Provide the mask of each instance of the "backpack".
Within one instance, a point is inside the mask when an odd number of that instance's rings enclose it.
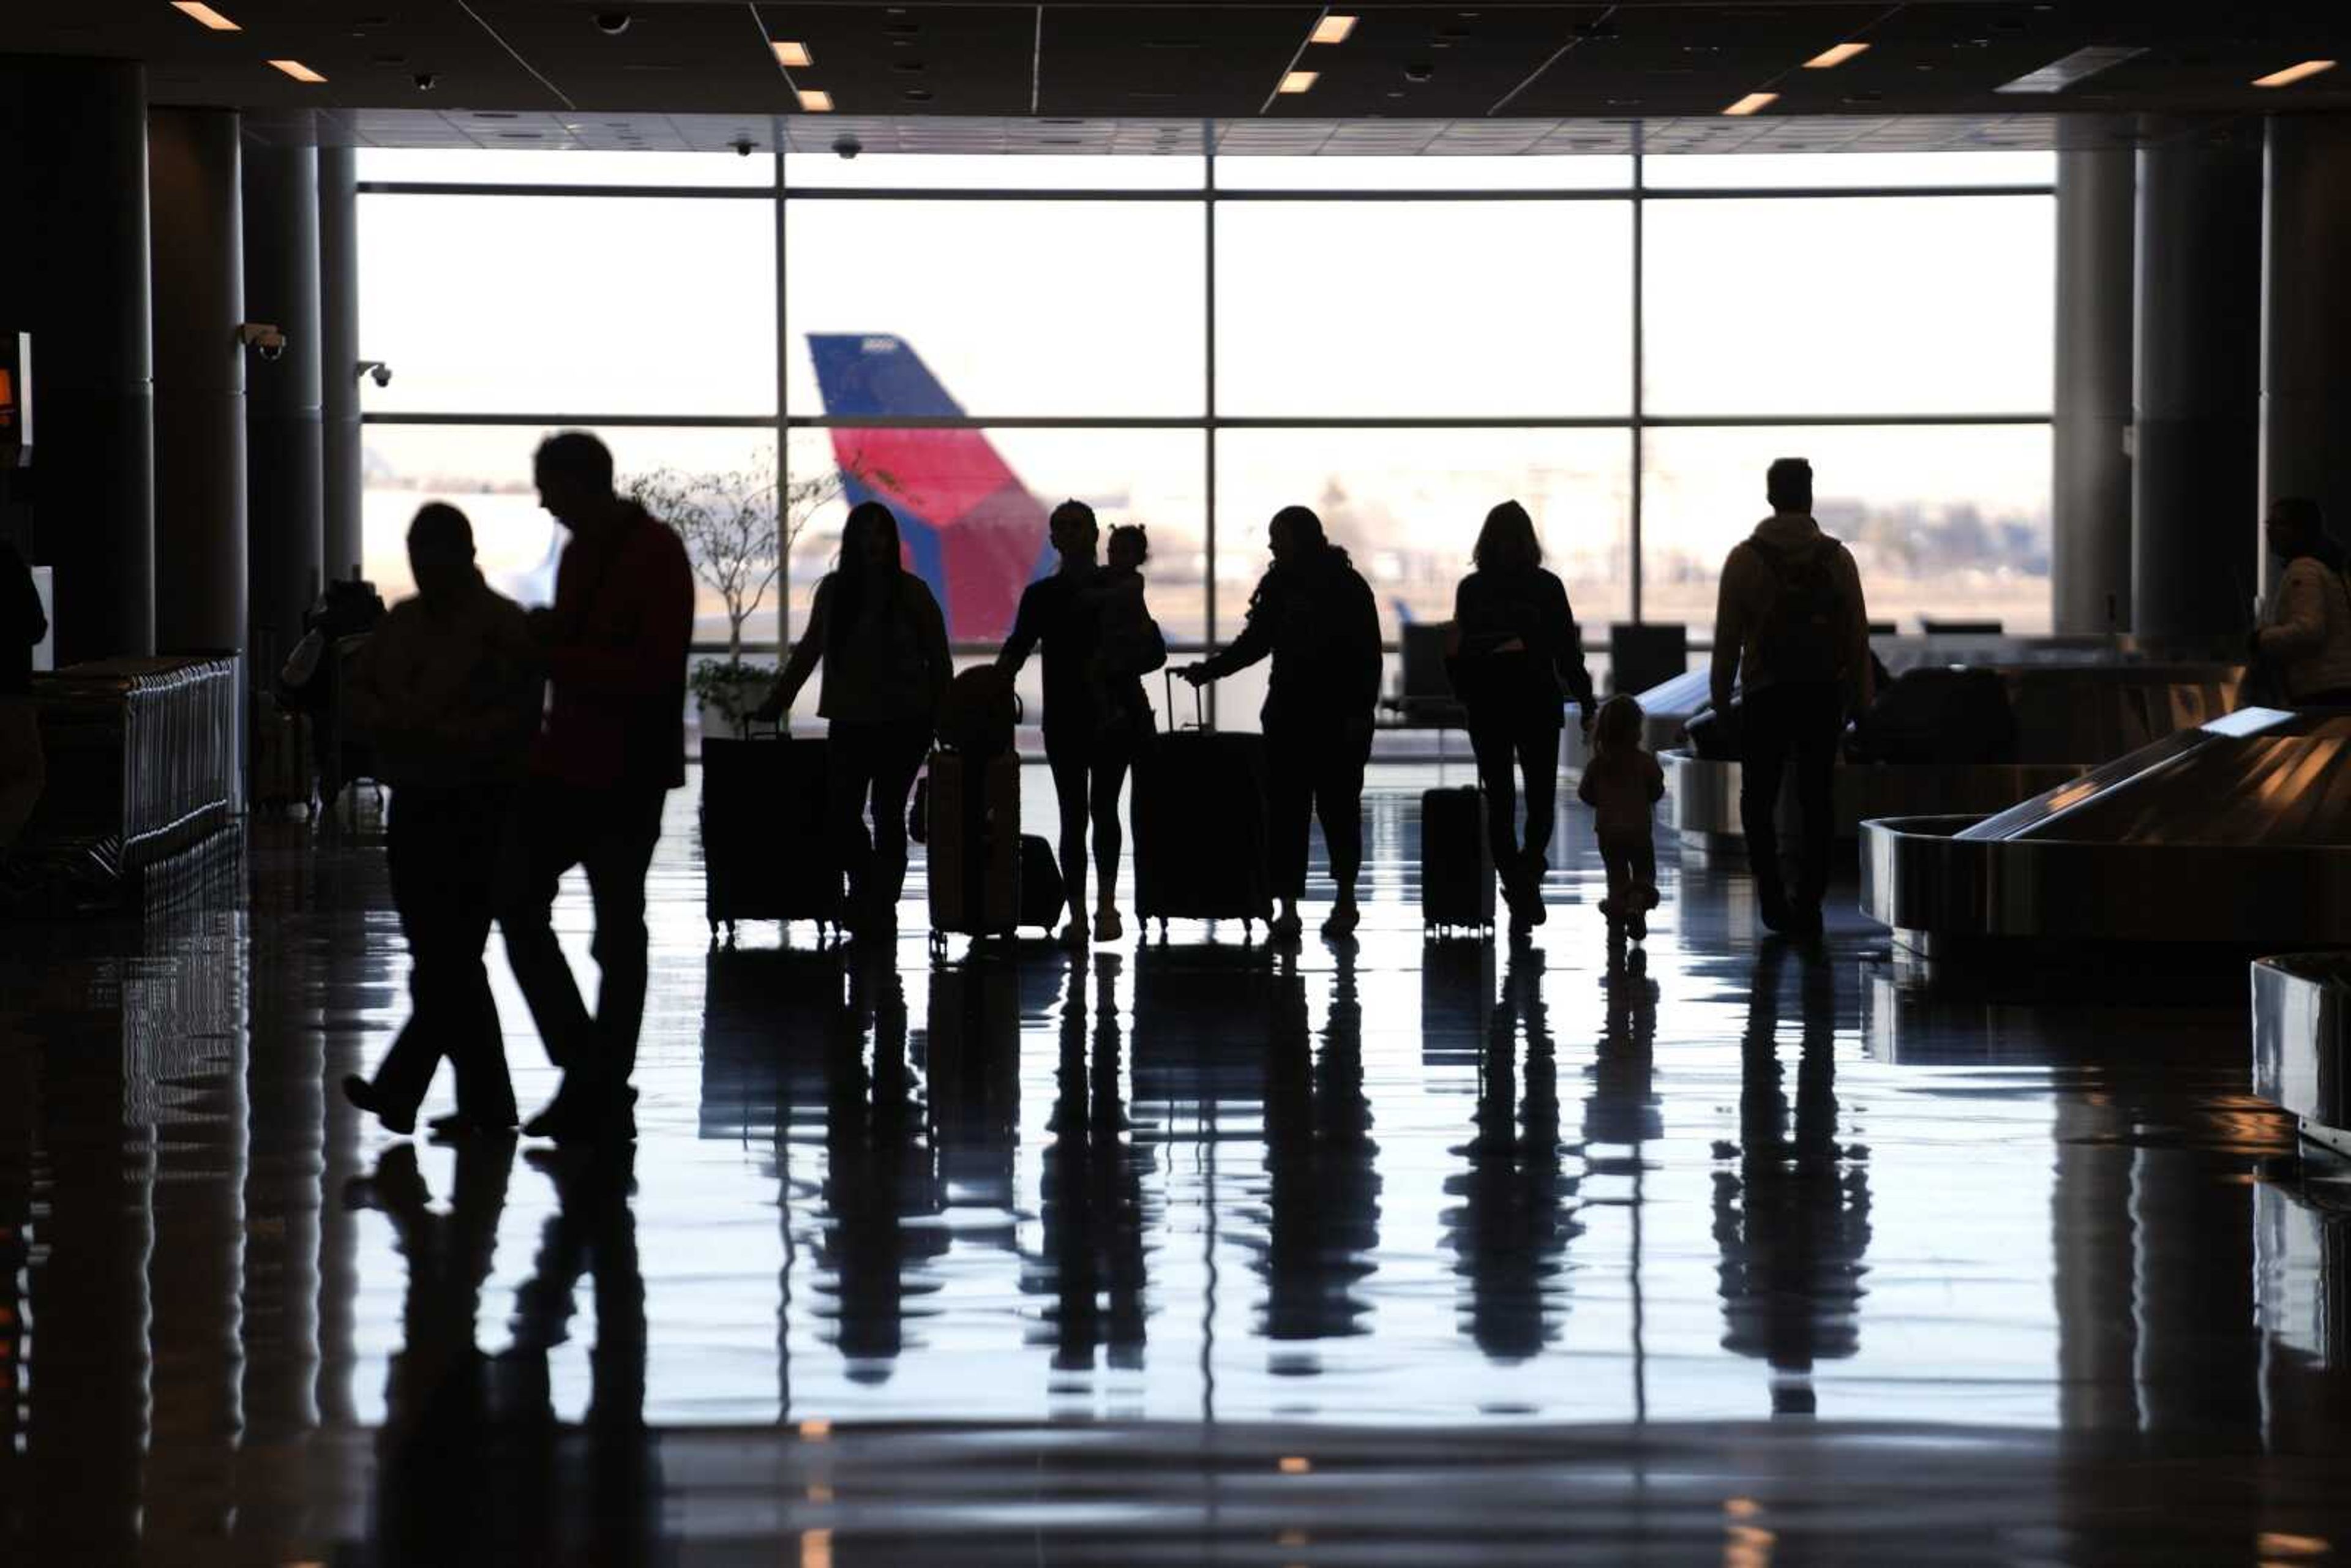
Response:
[[[1779,682],[1834,682],[1844,674],[1841,592],[1832,568],[1837,542],[1824,537],[1798,554],[1749,541],[1775,578],[1774,594],[1761,621],[1755,639],[1759,664]]]

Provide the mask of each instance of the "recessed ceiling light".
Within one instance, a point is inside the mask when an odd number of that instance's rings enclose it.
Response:
[[[813,113],[831,112],[834,107],[833,101],[829,92],[821,89],[803,89],[798,91],[799,107],[804,111]]]
[[[1293,70],[1286,73],[1279,83],[1278,91],[1283,94],[1301,94],[1311,89],[1319,78],[1319,72],[1312,70]]]
[[[772,47],[778,63],[786,68],[803,68],[813,65],[812,54],[804,42],[786,40],[773,42]]]
[[[1779,95],[1773,92],[1754,92],[1747,95],[1723,110],[1721,113],[1727,116],[1740,117],[1753,115],[1776,101]]]
[[[2078,49],[2040,68],[1994,89],[2000,93],[2039,94],[2057,92],[2146,52],[2143,47],[2122,46],[2092,46]]]
[[[1310,43],[1333,45],[1344,42],[1349,37],[1356,25],[1357,17],[1351,15],[1325,15],[1315,26],[1310,37]]]
[[[2291,67],[2254,79],[2252,85],[2261,88],[2283,88],[2323,73],[2335,68],[2337,62],[2330,59],[2314,59],[2302,62]]]
[[[217,31],[240,31],[240,27],[223,14],[199,0],[172,0],[173,7],[207,28]]]
[[[276,58],[266,61],[269,65],[298,81],[311,84],[323,83],[327,78],[298,60],[287,58]]]
[[[1836,68],[1866,51],[1871,46],[1865,42],[1849,41],[1836,45],[1803,63],[1806,69],[1824,69]]]

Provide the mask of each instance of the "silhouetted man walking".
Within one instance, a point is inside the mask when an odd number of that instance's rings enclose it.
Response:
[[[392,786],[387,855],[394,899],[412,956],[413,1013],[371,1081],[354,1075],[344,1080],[345,1095],[395,1133],[407,1134],[443,1055],[451,1059],[456,1081],[457,1113],[433,1124],[443,1134],[509,1134],[517,1114],[484,956],[493,914],[496,865],[515,793],[528,768],[543,705],[544,678],[522,608],[487,587],[476,567],[470,523],[456,507],[435,502],[419,509],[407,541],[417,594],[390,611],[360,653],[345,699],[348,714],[374,747],[380,776]]]
[[[558,569],[555,606],[533,616],[553,685],[549,715],[504,862],[498,915],[511,965],[563,1083],[554,1102],[525,1127],[530,1134],[584,1140],[633,1137],[632,1074],[648,982],[644,888],[667,791],[683,785],[684,708],[694,601],[691,567],[677,534],[613,491],[611,454],[588,433],[561,432],[541,444],[534,462],[541,505],[571,532]],[[601,974],[596,1014],[590,1018],[549,923],[559,878],[575,864],[585,869],[596,917],[592,951]]]
[[[1720,580],[1711,668],[1711,697],[1717,712],[1728,712],[1735,679],[1741,685],[1741,821],[1763,924],[1773,931],[1809,936],[1820,931],[1834,832],[1833,789],[1837,745],[1848,710],[1865,708],[1873,695],[1866,609],[1855,563],[1844,545],[1823,533],[1812,516],[1813,474],[1806,459],[1781,458],[1767,472],[1767,495],[1773,512],[1729,553]],[[1792,758],[1800,807],[1799,878],[1792,900],[1783,880],[1776,814],[1782,779]]]

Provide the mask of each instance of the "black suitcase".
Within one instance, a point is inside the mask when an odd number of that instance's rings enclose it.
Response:
[[[934,751],[928,764],[926,848],[932,947],[942,948],[949,932],[978,937],[1013,935],[1019,918],[1019,760],[1011,753],[980,759],[956,751]]]
[[[1261,735],[1209,730],[1200,716],[1197,687],[1194,726],[1173,728],[1173,672],[1168,676],[1169,732],[1157,736],[1135,768],[1133,803],[1137,917],[1160,920],[1163,938],[1169,918],[1271,921],[1272,906],[1267,855],[1266,756]]]
[[[2011,760],[2015,752],[2016,727],[2004,680],[1995,670],[1950,666],[1925,666],[1909,670],[1886,686],[1856,725],[1850,753],[1858,760],[1898,764],[1985,764]]]
[[[1495,924],[1497,883],[1489,832],[1488,803],[1484,791],[1474,785],[1428,789],[1422,794],[1420,857],[1421,906],[1425,938],[1490,936]]]
[[[715,941],[723,922],[731,941],[738,920],[810,920],[837,933],[843,927],[842,874],[826,832],[826,741],[778,737],[744,739],[705,737],[702,745],[702,790],[699,813],[705,882],[705,913]]]
[[[1040,926],[1050,935],[1066,902],[1066,887],[1050,844],[1040,835],[1025,834],[1019,838],[1018,884],[1019,925]]]

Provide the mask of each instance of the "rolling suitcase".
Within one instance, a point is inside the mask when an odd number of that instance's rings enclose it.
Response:
[[[1050,844],[1040,835],[1025,834],[1019,837],[1018,899],[1019,925],[1039,925],[1050,935],[1067,900],[1066,886]]]
[[[1883,689],[1855,727],[1852,749],[1857,759],[1895,764],[1989,764],[2011,760],[2015,754],[2016,727],[2004,680],[1997,670],[1923,665],[1907,671]]]
[[[842,874],[826,833],[826,741],[778,737],[741,739],[705,737],[702,745],[702,792],[699,813],[705,880],[705,912],[715,943],[723,922],[731,942],[738,920],[810,920],[838,932],[843,927]]]
[[[949,932],[977,937],[1013,935],[1020,917],[1019,760],[1009,752],[982,758],[954,751],[934,751],[928,764],[927,872],[931,944],[935,951],[943,948]]]
[[[1207,729],[1196,687],[1196,721],[1159,735],[1135,768],[1133,804],[1137,918],[1160,921],[1162,937],[1170,918],[1271,920],[1272,905],[1267,859],[1266,759],[1262,736]],[[1173,672],[1168,673],[1167,712],[1174,714]]]
[[[1425,939],[1435,940],[1449,936],[1483,937],[1491,936],[1495,922],[1497,882],[1489,831],[1489,806],[1483,789],[1475,784],[1448,788],[1442,784],[1443,752],[1439,740],[1440,784],[1422,793],[1420,861],[1421,903]]]

